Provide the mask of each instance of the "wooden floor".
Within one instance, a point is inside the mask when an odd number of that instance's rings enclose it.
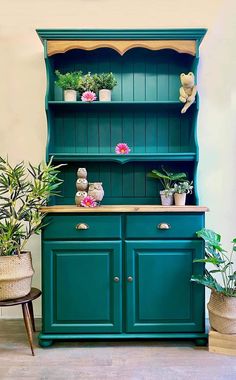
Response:
[[[123,380],[149,380],[153,379],[162,380],[236,380],[236,357],[208,353],[207,348],[197,348],[189,341],[150,341],[106,342],[57,342],[52,347],[45,349],[36,347],[35,352],[36,356],[32,357],[28,346],[22,320],[0,320],[0,380],[11,379],[36,379],[45,380],[49,379],[66,380],[85,380],[89,379],[100,380],[116,379]],[[37,327],[40,328],[40,321],[37,321]],[[35,343],[37,346],[37,340],[35,335]]]

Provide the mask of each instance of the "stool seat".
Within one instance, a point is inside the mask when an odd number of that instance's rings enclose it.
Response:
[[[36,299],[42,294],[40,290],[36,288],[31,288],[31,290],[29,294],[23,297],[22,297],[15,299],[10,300],[0,301],[0,307],[6,307],[18,305],[22,305],[22,308],[24,320],[25,325],[32,354],[34,356],[32,327],[34,332],[35,330],[34,314],[33,311],[33,306],[32,301]]]

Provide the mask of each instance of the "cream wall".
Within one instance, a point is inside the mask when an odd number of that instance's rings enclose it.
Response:
[[[201,98],[201,105],[199,117],[199,136],[200,150],[199,183],[200,203],[209,206],[211,211],[207,216],[207,227],[212,228],[222,233],[225,241],[229,240],[236,235],[235,198],[236,181],[235,170],[236,126],[235,120],[236,102],[236,24],[236,1],[204,0],[161,0],[54,0],[0,0],[0,43],[1,51],[0,70],[1,74],[0,111],[1,115],[0,136],[0,155],[8,155],[12,162],[17,162],[23,159],[36,163],[44,158],[46,139],[46,122],[44,110],[45,74],[42,45],[35,32],[35,28],[164,28],[205,27],[209,30],[201,46],[201,59],[199,69],[199,90]],[[40,238],[33,237],[28,248],[32,250],[35,270],[34,285],[40,287]],[[0,317],[21,317],[21,309],[5,308],[0,311]],[[35,301],[35,313],[38,317],[41,313],[40,301]]]

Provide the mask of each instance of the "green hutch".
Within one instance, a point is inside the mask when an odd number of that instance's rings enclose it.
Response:
[[[195,232],[204,226],[206,207],[199,206],[197,190],[197,167],[198,163],[197,118],[199,103],[198,97],[185,115],[180,113],[182,105],[179,101],[180,73],[192,71],[196,74],[199,55],[199,45],[207,30],[203,29],[118,30],[40,29],[36,30],[44,46],[47,78],[46,109],[48,130],[47,151],[47,161],[52,157],[55,163],[66,163],[62,170],[61,196],[51,200],[51,204],[46,208],[48,225],[43,229],[42,242],[43,327],[39,337],[40,345],[45,347],[58,339],[80,339],[181,338],[190,338],[202,345],[206,339],[204,287],[190,282],[191,275],[201,273],[205,269],[201,263],[192,265],[193,259],[204,257],[204,242],[197,238]],[[64,102],[62,92],[55,84],[55,69],[62,72],[80,70],[84,72],[98,73],[112,71],[118,80],[118,84],[113,91],[112,102]],[[163,165],[177,171],[185,171],[194,183],[194,193],[189,197],[187,206],[160,206],[159,183],[147,177],[147,173]],[[76,174],[78,166],[87,168],[89,182],[102,182],[105,193],[102,205],[96,208],[76,207],[74,202]],[[132,152],[125,156],[115,154],[115,145],[120,142],[127,142]]]

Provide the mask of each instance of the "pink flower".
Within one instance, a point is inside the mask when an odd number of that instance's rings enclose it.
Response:
[[[92,91],[86,91],[82,94],[81,99],[82,101],[87,102],[91,102],[95,100],[97,99],[95,98],[97,98],[95,93]]]
[[[115,150],[116,154],[128,154],[131,150],[127,144],[125,143],[119,143],[118,145],[117,143]]]
[[[95,207],[97,206],[97,202],[90,196],[86,196],[81,202],[81,206],[86,207]]]

